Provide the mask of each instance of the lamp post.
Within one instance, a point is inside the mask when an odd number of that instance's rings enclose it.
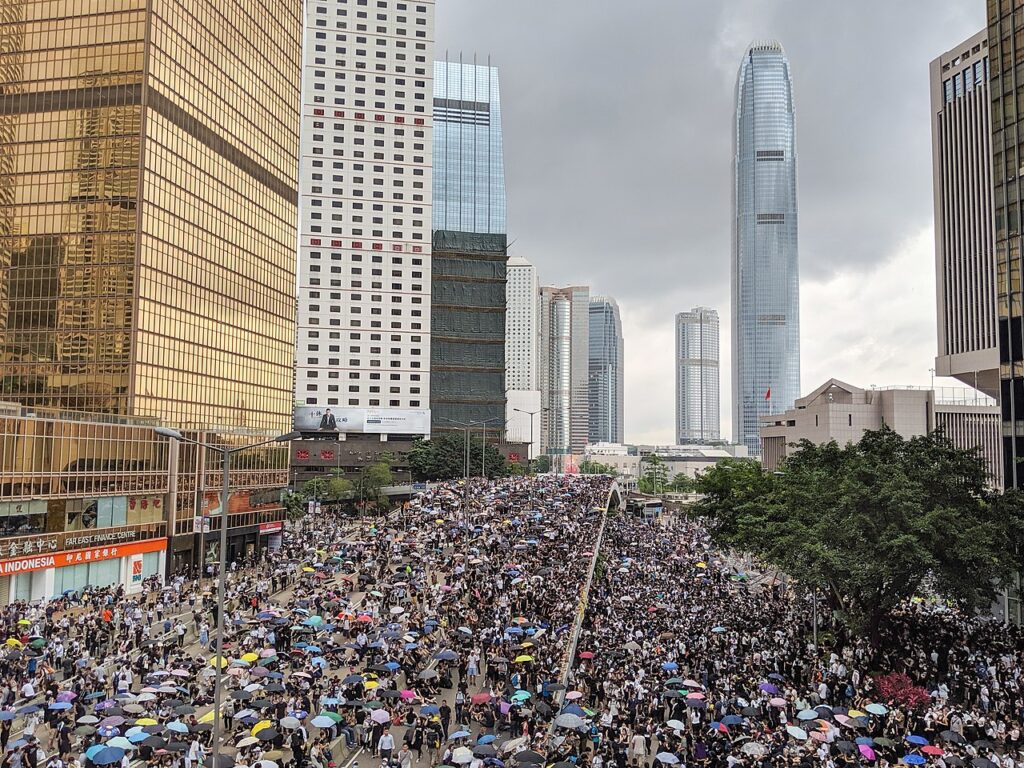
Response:
[[[533,417],[544,412],[551,410],[549,407],[543,407],[535,411],[528,411],[521,409],[513,408],[513,411],[525,414],[530,417],[530,447],[529,451],[531,460],[536,457],[532,456],[534,443],[534,419]]]
[[[227,564],[227,532],[229,521],[228,509],[230,490],[230,466],[232,454],[253,448],[278,443],[288,442],[301,438],[301,433],[293,432],[260,442],[232,448],[227,446],[216,446],[186,437],[179,431],[168,428],[159,427],[154,430],[157,435],[181,442],[186,442],[220,453],[222,458],[222,472],[223,476],[221,502],[220,553],[220,568],[218,582],[215,672],[214,712],[211,753],[212,765],[217,768],[220,744],[222,694],[225,599]]]

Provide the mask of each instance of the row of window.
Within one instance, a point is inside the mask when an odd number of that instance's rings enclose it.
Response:
[[[985,82],[988,76],[988,58],[986,57],[943,81],[944,101],[950,103]]]

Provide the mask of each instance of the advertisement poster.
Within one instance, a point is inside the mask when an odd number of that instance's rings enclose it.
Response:
[[[296,430],[303,432],[319,432],[327,434],[338,433],[399,434],[430,435],[430,411],[426,409],[401,409],[395,408],[375,409],[347,407],[297,406],[294,412],[294,425]]]
[[[142,590],[143,574],[143,554],[133,554],[128,558],[129,576],[129,581],[128,590],[130,593]]]

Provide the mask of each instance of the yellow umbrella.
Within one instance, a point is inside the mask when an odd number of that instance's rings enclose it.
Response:
[[[258,654],[251,652],[242,655],[240,660],[251,663],[257,661],[259,658]]]
[[[435,523],[440,525],[444,523],[444,520],[439,518],[437,519],[435,519]]]
[[[156,725],[159,723],[153,718],[140,718],[135,721],[135,725],[143,726]]]
[[[208,722],[212,722],[214,718],[214,710],[210,710],[210,711],[203,715],[198,719],[198,722],[203,723]]]
[[[17,622],[17,624],[27,626],[31,624],[30,620],[22,619]]]
[[[22,647],[23,643],[19,640],[15,638],[8,638],[6,641],[6,645],[10,647]]]
[[[867,717],[866,713],[859,710],[853,709],[848,712],[847,716],[850,718],[863,717]]]
[[[222,668],[228,666],[229,662],[228,658],[224,656],[214,656],[209,660],[210,666],[214,667],[218,666],[217,660],[220,659],[220,665]]]
[[[367,681],[363,683],[364,689],[371,690],[377,688],[379,685],[379,683],[371,680],[372,681]]]
[[[523,654],[518,656],[514,659],[514,663],[521,663],[530,662],[534,661],[534,657],[530,655]]]
[[[272,721],[268,720],[262,720],[253,726],[250,732],[251,736],[256,736],[260,731],[273,726]]]
[[[708,565],[704,562],[698,562],[696,565],[697,568],[706,569]]]
[[[302,567],[302,572],[307,573],[311,573],[316,572],[314,568],[307,566]]]
[[[533,643],[529,641],[525,641],[520,644],[521,649],[522,648],[528,648],[533,647],[534,643]]]

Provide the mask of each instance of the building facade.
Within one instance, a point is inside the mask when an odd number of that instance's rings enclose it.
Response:
[[[340,408],[352,425],[393,421],[399,433],[411,422],[429,424],[430,371],[433,42],[433,0],[368,4],[359,0],[307,0],[303,81],[300,180],[298,323],[294,402],[308,409]]]
[[[718,441],[720,437],[719,318],[716,310],[703,307],[697,307],[688,312],[676,314],[675,354],[676,384],[676,441],[680,444],[698,444]]]
[[[952,376],[996,398],[999,388],[995,293],[995,254],[993,214],[988,45],[987,30],[982,31],[930,62],[937,308],[938,351],[935,367],[937,376]]]
[[[221,557],[207,548],[203,528],[219,528],[220,471],[203,452],[184,446],[167,447],[151,432],[154,425],[170,426],[215,444],[253,442],[289,432],[294,348],[294,271],[301,24],[300,10],[284,0],[260,0],[258,13],[241,1],[127,0],[101,8],[82,4],[7,2],[0,20],[5,101],[0,117],[0,343],[3,464],[0,500],[5,510],[34,510],[5,529],[19,538],[0,540],[0,553],[37,551],[41,536],[55,560],[38,569],[0,558],[0,573],[18,573],[13,584],[0,575],[0,593],[40,600],[88,584],[121,582],[138,589],[144,574]],[[230,511],[229,559],[253,552],[255,520],[280,521],[284,515],[275,492],[287,484],[287,446],[239,455]],[[138,546],[104,546],[81,552],[82,545],[136,542]]]
[[[790,64],[781,45],[776,42],[756,42],[747,49],[738,72],[736,91],[733,204],[734,208],[732,256],[732,396],[734,442],[746,444],[752,456],[758,454],[760,449],[759,418],[776,410],[790,408],[800,391],[799,282],[795,126]]]
[[[506,406],[505,382],[507,238],[505,232],[505,198],[500,99],[497,71],[495,67],[446,61],[434,63],[433,119],[434,129],[431,380],[430,401],[434,433],[458,430],[462,424],[486,422],[497,438],[504,434]]]
[[[905,438],[928,434],[941,426],[954,444],[963,449],[979,448],[985,461],[992,487],[1000,487],[1002,480],[1002,466],[999,448],[999,408],[994,400],[976,391],[963,388],[918,389],[902,387],[863,389],[832,378],[808,395],[797,400],[794,408],[762,419],[763,465],[773,472],[799,441],[806,439],[818,444],[834,440],[840,445],[857,442],[866,431],[888,426]]]
[[[541,393],[541,452],[557,457],[556,466],[563,470],[572,460],[564,457],[582,454],[588,441],[589,429],[589,287],[572,286],[563,288],[541,287],[540,294],[539,381]]]
[[[588,338],[589,352],[589,365],[588,395],[589,401],[588,428],[588,443],[601,442],[623,443],[624,347],[621,318],[618,305],[612,297],[590,297]]]
[[[531,460],[541,453],[540,423],[541,405],[538,377],[539,357],[538,345],[540,321],[540,302],[539,283],[535,266],[522,257],[511,256],[507,265],[506,302],[506,372],[505,381],[507,401],[506,413],[508,439],[529,443]]]

